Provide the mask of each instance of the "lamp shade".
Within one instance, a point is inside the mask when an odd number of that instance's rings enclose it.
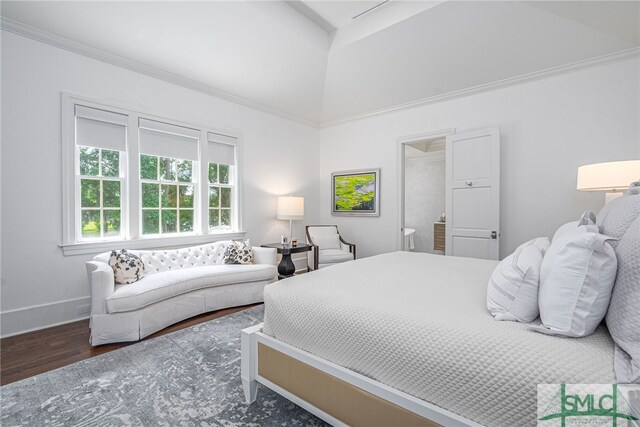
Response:
[[[278,197],[277,214],[277,219],[284,220],[299,220],[303,219],[304,215],[304,198],[302,197],[282,196],[284,197]]]
[[[600,163],[581,166],[578,168],[577,183],[577,189],[583,191],[609,191],[619,189],[626,189],[631,183],[640,179],[640,160],[631,160],[627,161],[623,161]]]

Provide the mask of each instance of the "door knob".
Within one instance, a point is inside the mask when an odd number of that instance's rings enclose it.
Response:
[[[491,239],[497,239],[498,234],[497,231],[492,231],[490,235]]]
[[[465,184],[470,187],[473,185],[472,181],[465,181]]]

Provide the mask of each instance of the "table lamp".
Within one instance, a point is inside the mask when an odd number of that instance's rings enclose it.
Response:
[[[301,220],[304,216],[304,197],[282,196],[278,197],[277,214],[277,219],[282,220],[289,220],[290,224],[289,241],[291,243],[292,235],[292,220]]]
[[[606,191],[605,204],[622,195],[622,191],[627,189],[631,183],[640,179],[640,160],[631,160],[627,161],[622,161],[601,163],[585,165],[578,168],[577,183],[577,190],[584,191]]]

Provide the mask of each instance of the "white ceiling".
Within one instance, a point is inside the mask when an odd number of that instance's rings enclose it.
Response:
[[[330,50],[324,94],[322,122],[328,123],[429,99],[527,75],[638,47],[638,38],[628,39],[619,37],[617,27],[625,28],[624,34],[638,34],[638,2],[608,2],[596,24],[583,23],[590,14],[582,12],[595,6],[590,2],[575,3],[575,19],[566,18],[572,11],[564,9],[562,15],[551,8],[535,7],[522,2],[448,1],[352,43]]]
[[[376,1],[322,1],[313,0],[309,1],[302,1],[332,25],[336,29],[342,28],[347,25],[353,22],[353,17],[362,13],[380,4],[384,0]],[[388,6],[388,3],[381,6],[382,7]]]
[[[432,156],[437,153],[443,155],[445,150],[446,138],[438,138],[429,140],[405,144],[405,158],[409,159],[412,158],[425,157]]]
[[[637,44],[640,38],[640,1],[527,1],[526,4],[578,23],[629,42]]]
[[[282,2],[202,1],[167,2],[73,1],[29,1],[23,2],[1,1],[2,15],[53,34],[146,64],[150,65],[316,123],[321,115],[323,90],[328,47],[327,34]]]
[[[142,2],[5,1],[1,2],[2,16],[52,34],[170,72],[254,105],[311,123],[326,123],[510,78],[640,46],[640,2],[578,1],[513,2],[417,1],[392,0],[357,19],[353,16],[379,3],[375,1],[310,1],[192,1]]]

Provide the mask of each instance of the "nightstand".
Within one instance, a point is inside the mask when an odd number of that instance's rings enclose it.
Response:
[[[434,222],[434,240],[433,249],[437,251],[445,251],[446,226],[445,222]]]
[[[270,243],[272,244],[264,244],[260,247],[275,248],[278,254],[282,254],[282,258],[278,266],[279,280],[293,276],[295,272],[295,266],[291,258],[291,254],[312,251],[312,245],[299,243],[295,246],[288,244]]]

